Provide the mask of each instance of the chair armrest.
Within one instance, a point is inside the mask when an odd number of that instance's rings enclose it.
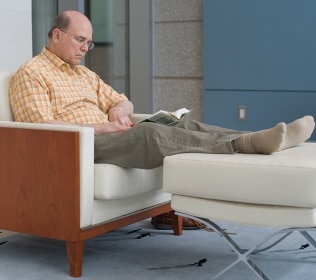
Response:
[[[92,217],[83,212],[84,208],[92,208],[94,196],[94,130],[91,128],[72,126],[36,124],[9,122],[0,122],[0,219],[0,225],[5,229],[59,239],[68,240],[72,238],[69,234],[75,228],[90,225]]]

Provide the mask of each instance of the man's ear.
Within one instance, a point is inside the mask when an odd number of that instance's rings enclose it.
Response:
[[[61,34],[62,32],[58,29],[57,28],[53,30],[52,35],[52,39],[54,43],[58,43],[60,39]]]

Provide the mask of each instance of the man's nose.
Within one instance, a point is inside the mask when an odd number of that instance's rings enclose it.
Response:
[[[88,42],[84,42],[86,43],[82,44],[81,49],[82,51],[87,52],[89,49],[89,43]]]

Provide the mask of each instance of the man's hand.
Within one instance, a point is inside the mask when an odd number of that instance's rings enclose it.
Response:
[[[113,107],[109,109],[108,114],[108,118],[109,122],[117,122],[122,125],[124,126],[131,127],[134,125],[130,118],[129,117],[133,112],[133,105],[129,100],[125,100],[120,102]]]
[[[117,106],[110,109],[108,113],[108,117],[110,122],[117,122],[122,125],[130,127],[134,125],[133,124],[131,120],[124,110],[124,108],[122,107]]]

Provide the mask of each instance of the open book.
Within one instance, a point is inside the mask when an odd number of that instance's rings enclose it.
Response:
[[[140,122],[152,122],[167,125],[173,125],[179,122],[184,116],[190,112],[191,111],[185,108],[183,108],[173,112],[169,112],[161,110],[157,112],[143,120]]]

